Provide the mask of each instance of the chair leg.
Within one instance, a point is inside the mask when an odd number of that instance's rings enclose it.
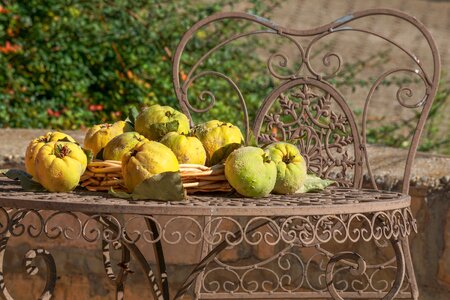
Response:
[[[208,231],[205,230],[205,235],[202,242],[201,255],[200,260],[203,260],[208,254],[212,249],[210,249],[210,246],[206,240],[211,234],[210,230]],[[195,283],[194,294],[194,298],[195,300],[200,299],[200,295],[202,287],[202,279],[204,274],[203,270],[197,277]],[[211,223],[211,218],[209,215],[208,217],[204,217],[204,226],[205,228],[210,221]]]
[[[407,237],[401,239],[401,244],[404,255],[405,260],[407,277],[409,282],[410,287],[411,289],[412,299],[416,300],[419,299],[419,291],[417,283],[413,266],[411,254],[410,250],[409,241]]]

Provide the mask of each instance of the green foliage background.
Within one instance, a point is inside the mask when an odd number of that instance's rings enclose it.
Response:
[[[0,1],[0,127],[21,127],[67,129],[76,129],[125,118],[131,107],[140,107],[157,103],[178,107],[172,84],[171,58],[183,33],[198,20],[222,10],[233,10],[235,1],[226,0],[206,1],[181,0],[173,1],[149,0],[29,0],[25,1]],[[261,41],[249,39],[238,43],[237,47],[228,47],[210,57],[207,64],[220,67],[222,72],[239,81],[239,87],[245,92],[249,113],[252,118],[262,100],[275,85],[272,81],[260,76],[262,68],[267,71],[266,65],[258,61],[255,55],[248,55],[266,47]],[[450,136],[446,130],[443,135],[441,123],[449,119],[443,113],[450,97],[449,81],[444,78],[425,130],[420,150],[450,154]],[[236,95],[223,79],[212,78],[214,84],[207,80],[199,80],[192,89],[192,94],[197,96],[204,86],[214,86],[214,94],[221,97],[215,104],[210,114],[197,114],[193,116],[196,121],[202,121],[213,115],[242,126],[242,110]],[[418,114],[409,120],[372,127],[368,133],[368,142],[400,147],[408,147]],[[220,28],[214,28],[202,37],[201,31],[188,46],[187,51],[192,56],[183,56],[183,63],[187,70],[200,58],[194,53],[203,54],[199,49],[209,49],[226,35],[247,28],[245,24],[225,22]],[[371,81],[358,81],[357,76],[365,62],[357,62],[353,64],[346,64],[335,85],[353,89],[369,85]],[[258,15],[268,17],[278,1],[246,0],[239,8]],[[193,105],[204,106],[209,102],[194,101]],[[245,64],[240,60],[245,53]]]
[[[177,107],[171,79],[171,55],[184,32],[198,20],[214,13],[235,2],[221,0],[214,3],[188,0],[170,1],[144,0],[135,1],[123,0],[95,0],[91,1],[75,0],[28,0],[12,2],[2,7],[0,15],[0,45],[7,43],[19,48],[12,51],[4,49],[0,55],[0,127],[21,127],[73,129],[115,119],[123,119],[130,108],[159,103]],[[271,8],[257,1],[250,1],[247,8],[251,12],[264,15]],[[231,68],[238,73],[249,67],[235,61]],[[234,55],[231,50],[220,54],[227,57]],[[243,51],[252,51],[248,43]],[[219,112],[228,112],[218,104]],[[193,47],[204,47],[201,42]],[[231,30],[225,26],[224,31]]]

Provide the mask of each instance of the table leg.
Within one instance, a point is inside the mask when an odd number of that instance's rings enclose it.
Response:
[[[168,281],[166,268],[164,254],[163,249],[160,238],[160,234],[158,230],[158,227],[155,222],[151,219],[145,218],[147,226],[153,234],[153,238],[158,241],[153,244],[153,248],[155,255],[158,270],[160,286],[162,287],[162,291],[164,299],[169,299],[169,285]]]
[[[162,292],[161,284],[162,280],[161,281],[162,275],[158,280],[147,260],[138,247],[134,243],[128,242],[132,240],[125,231],[121,232],[121,231],[116,224],[106,218],[98,217],[97,219],[103,224],[107,226],[111,230],[114,232],[120,232],[123,234],[121,241],[122,246],[127,248],[127,251],[129,251],[137,261],[146,275],[147,279],[149,282],[152,294],[153,299],[160,300],[169,300],[169,296],[168,293],[164,293],[164,289]],[[165,265],[163,269],[165,271]],[[167,281],[164,282],[167,283]]]
[[[118,241],[114,248],[122,250],[122,257],[121,262],[119,265],[121,268],[121,272],[117,276],[115,275],[111,264],[110,247],[110,243],[102,239],[103,261],[105,270],[109,279],[115,283],[116,287],[116,300],[124,300],[124,283],[126,279],[128,273],[132,273],[129,268],[130,259],[131,259],[129,250],[121,245]]]
[[[8,241],[11,234],[8,231],[3,234],[2,234],[0,242],[0,290],[2,294],[2,299],[12,300],[13,298],[10,294],[6,287],[4,279],[4,257]]]
[[[406,237],[407,238],[402,238],[400,239],[401,243],[401,246],[405,257],[406,267],[406,272],[408,276],[409,283],[411,290],[412,297],[414,300],[418,300],[419,298],[419,292],[417,283],[414,271],[412,260],[408,238]]]
[[[204,271],[207,266],[216,258],[218,254],[224,250],[232,243],[240,239],[243,231],[237,231],[232,235],[235,237],[228,241],[224,240],[221,242],[207,254],[204,257],[194,268],[185,280],[183,284],[175,296],[174,300],[179,299],[185,294],[192,285]],[[278,217],[267,220],[268,219],[264,219],[260,224],[256,224],[246,230],[244,234],[250,233],[270,223],[274,220],[278,220]],[[208,247],[208,245],[204,244],[203,247]],[[198,297],[198,295],[195,296]]]
[[[334,285],[334,269],[336,264],[340,261],[354,261],[357,263],[351,268],[350,272],[355,275],[360,275],[366,273],[366,263],[362,256],[356,253],[347,251],[346,252],[342,252],[330,258],[326,270],[326,282],[327,288],[329,292],[333,299],[344,300],[344,299],[339,293],[336,289]],[[401,246],[401,242],[397,239],[391,239],[390,241],[395,253],[397,268],[396,276],[391,289],[382,299],[387,300],[393,299],[399,292],[402,286],[405,276],[405,261],[403,251]]]
[[[24,263],[26,271],[29,275],[36,275],[39,271],[38,267],[34,265],[34,260],[38,257],[42,258],[46,267],[46,280],[44,290],[38,299],[41,300],[50,300],[53,296],[57,277],[56,266],[54,259],[50,252],[44,249],[31,249],[25,254]],[[6,287],[4,279],[4,268],[5,254],[9,240],[14,229],[25,217],[29,212],[36,213],[32,210],[28,211],[18,211],[14,210],[10,211],[12,216],[11,218],[9,214],[4,208],[1,208],[2,212],[7,216],[7,224],[3,226],[4,229],[1,235],[0,244],[0,288],[2,299],[12,300],[14,299],[9,292]],[[23,231],[13,235],[18,236],[22,235],[25,232]]]

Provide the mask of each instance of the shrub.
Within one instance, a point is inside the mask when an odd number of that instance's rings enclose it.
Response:
[[[156,103],[177,106],[171,79],[171,55],[185,30],[196,21],[231,5],[232,1],[219,0],[213,3],[183,0],[173,1],[142,0],[138,1],[122,0],[111,1],[95,0],[91,1],[75,0],[70,1],[56,0],[29,0],[15,2],[0,9],[0,46],[0,83],[0,127],[21,127],[74,129],[101,122],[122,119],[132,106],[142,106]],[[264,15],[271,8],[256,1],[251,1],[248,6],[251,12]],[[236,60],[227,60],[228,67],[239,73],[249,66],[243,66]],[[240,51],[250,51],[257,46],[247,42]],[[233,48],[220,53],[223,57],[233,55]],[[217,108],[219,112],[228,113],[220,104]],[[230,31],[231,27],[223,27],[223,31]]]

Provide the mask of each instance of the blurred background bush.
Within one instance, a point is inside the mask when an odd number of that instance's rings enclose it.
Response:
[[[21,127],[74,129],[102,122],[123,119],[132,106],[141,106],[159,103],[177,107],[171,79],[171,62],[172,54],[183,33],[198,20],[214,13],[234,2],[221,0],[209,3],[184,0],[172,1],[142,0],[138,1],[120,0],[111,1],[95,0],[91,1],[77,0],[15,1],[1,7],[0,16],[0,77],[0,127]],[[248,11],[265,16],[271,7],[251,0]],[[249,67],[235,60],[232,67],[238,73]],[[256,46],[248,43],[243,46],[245,52]],[[220,55],[233,56],[232,49]]]
[[[234,10],[236,1],[225,0],[205,1],[182,0],[174,1],[142,0],[45,0],[29,0],[25,1],[0,1],[0,128],[13,127],[34,128],[77,129],[99,123],[124,119],[133,106],[140,107],[157,103],[179,107],[172,87],[171,61],[173,53],[183,33],[198,20],[221,10]],[[266,60],[261,64],[257,55],[245,55],[245,65],[241,60],[242,54],[257,53],[266,47],[263,40],[248,39],[238,43],[238,47],[227,47],[213,55],[207,63],[218,66],[233,78],[238,78],[241,90],[252,91],[245,97],[252,117],[262,100],[275,85],[272,79],[259,76],[261,67],[266,68]],[[428,123],[420,149],[450,155],[449,121],[445,113],[449,101],[450,89],[444,73],[444,78]],[[406,148],[418,115],[411,115],[404,119],[381,126],[378,119],[368,133],[368,141]],[[188,53],[205,53],[195,49],[209,49],[223,37],[233,32],[245,30],[247,24],[226,22],[220,28],[216,28],[213,35],[198,33],[195,40],[187,46]],[[217,94],[226,101],[217,101],[213,109],[214,115],[218,115],[224,120],[240,124],[241,118],[233,108],[239,109],[238,101],[229,101],[233,93],[226,82],[219,80],[215,82]],[[373,79],[360,80],[357,75],[369,64],[366,58],[346,65],[334,85],[354,91],[357,87],[368,86]],[[239,9],[268,18],[281,1],[268,1],[249,0],[239,3]],[[381,52],[372,57],[375,66],[384,64],[386,53]],[[183,56],[183,63],[190,67],[200,56]],[[384,85],[399,85],[402,81],[397,78]],[[442,135],[442,118],[447,121]],[[205,120],[206,116],[199,115],[198,121]],[[361,114],[361,110],[355,109],[355,115]]]

